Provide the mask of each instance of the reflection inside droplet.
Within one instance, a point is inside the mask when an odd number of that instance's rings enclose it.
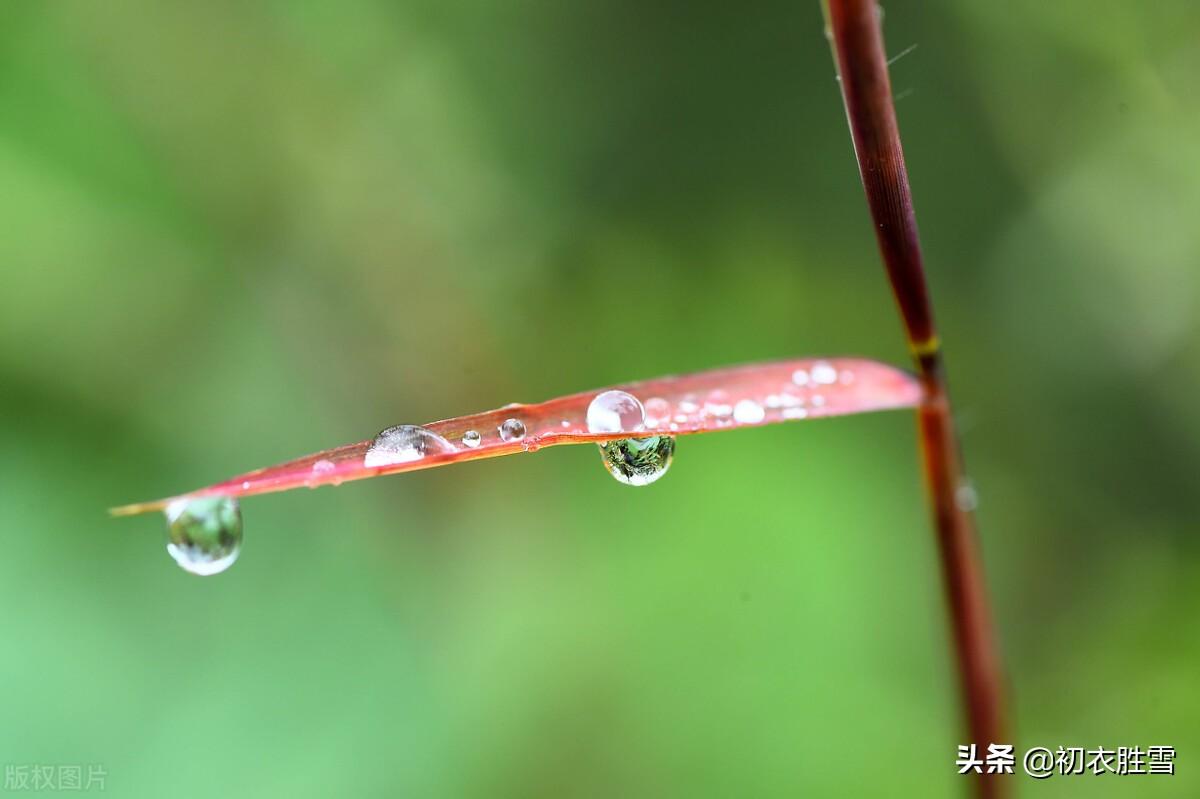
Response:
[[[518,419],[514,418],[509,418],[499,426],[499,434],[502,440],[506,442],[513,442],[522,440],[526,434],[526,427],[524,423]]]
[[[237,499],[225,496],[183,498],[170,503],[165,510],[168,526],[167,551],[180,567],[193,574],[207,576],[223,572],[237,560],[242,542],[242,520]]]
[[[642,486],[655,482],[665,474],[671,464],[675,450],[675,438],[671,436],[656,436],[645,439],[623,439],[604,443],[599,445],[605,467],[614,478],[627,485]]]

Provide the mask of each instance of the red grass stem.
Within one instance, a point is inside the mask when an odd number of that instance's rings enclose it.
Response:
[[[966,483],[944,373],[941,351],[923,268],[915,216],[895,114],[878,8],[874,0],[827,0],[827,19],[845,106],[863,184],[883,261],[905,326],[908,342],[926,394],[918,415],[927,490],[932,507],[961,694],[966,716],[968,741],[985,753],[990,743],[1008,744],[1004,714],[1002,669],[989,609],[984,575],[973,519],[968,504],[958,499]],[[1005,795],[1010,777],[981,775],[975,781],[977,795],[988,798]]]

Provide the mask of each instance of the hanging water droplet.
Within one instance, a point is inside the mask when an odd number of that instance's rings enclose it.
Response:
[[[523,422],[514,418],[509,418],[499,426],[499,434],[502,440],[506,442],[513,442],[520,441],[526,435],[526,428]]]
[[[168,552],[178,565],[192,574],[207,576],[222,572],[235,562],[239,554],[242,541],[242,520],[237,499],[225,496],[177,499],[165,508],[165,515],[168,521]]]
[[[363,466],[368,467],[376,467],[404,463],[419,460],[427,456],[452,453],[457,450],[444,438],[422,427],[414,425],[399,425],[384,430],[376,436],[364,457]]]
[[[657,436],[643,439],[624,439],[603,443],[599,445],[605,467],[620,482],[634,486],[643,486],[654,482],[663,476],[670,466],[675,450],[675,438],[670,436]]]
[[[464,446],[471,448],[477,448],[481,443],[482,438],[479,432],[474,430],[468,430],[463,435],[461,440]]]
[[[591,402],[587,410],[586,417],[589,432],[596,433],[634,432],[644,428],[645,420],[645,411],[641,402],[631,394],[618,390],[610,390],[597,395]]]

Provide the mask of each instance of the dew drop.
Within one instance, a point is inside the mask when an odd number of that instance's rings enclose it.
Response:
[[[589,405],[586,415],[587,426],[590,433],[609,433],[632,432],[644,429],[645,419],[645,411],[641,402],[634,396],[624,391],[610,390],[597,395]]]
[[[827,362],[822,361],[814,364],[811,370],[811,377],[813,381],[818,384],[832,384],[836,382],[838,378],[838,373],[835,367]]]
[[[764,420],[765,414],[763,407],[753,400],[743,399],[736,403],[733,409],[733,414],[734,418],[738,423],[745,424],[758,424]]]
[[[337,468],[333,462],[327,459],[320,459],[312,464],[308,478],[306,480],[306,485],[310,488],[315,488],[319,486],[323,477],[335,473]]]
[[[242,520],[237,499],[225,496],[179,499],[169,504],[165,510],[168,526],[167,551],[180,567],[193,574],[207,576],[223,572],[237,560],[242,542]]]
[[[605,467],[613,477],[622,483],[634,486],[643,486],[655,482],[665,474],[671,463],[675,450],[675,438],[670,436],[655,436],[650,438],[640,439],[624,439],[603,443],[599,445]]]
[[[499,426],[499,434],[502,440],[506,442],[514,442],[522,440],[526,434],[526,428],[523,422],[514,418],[509,418]]]
[[[473,449],[480,446],[482,439],[481,434],[475,430],[468,430],[463,435],[461,440],[463,445]]]
[[[410,462],[422,459],[428,455],[435,455],[452,453],[457,450],[447,440],[423,427],[412,425],[399,425],[384,430],[376,436],[364,457],[363,467],[378,467]]]
[[[968,478],[964,478],[957,487],[955,493],[955,502],[960,511],[967,513],[974,512],[978,506],[978,493],[972,481]]]

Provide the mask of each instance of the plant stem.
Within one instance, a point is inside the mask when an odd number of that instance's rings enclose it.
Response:
[[[1002,667],[992,625],[981,559],[969,502],[959,501],[966,484],[946,381],[942,356],[923,268],[916,222],[893,103],[878,9],[875,0],[826,0],[826,17],[860,172],[882,257],[904,322],[909,346],[926,394],[918,413],[926,485],[933,512],[946,600],[969,738],[982,757],[990,743],[1011,743],[1005,732]],[[982,775],[975,780],[978,796],[993,797],[1006,794],[1008,783],[997,775]]]

